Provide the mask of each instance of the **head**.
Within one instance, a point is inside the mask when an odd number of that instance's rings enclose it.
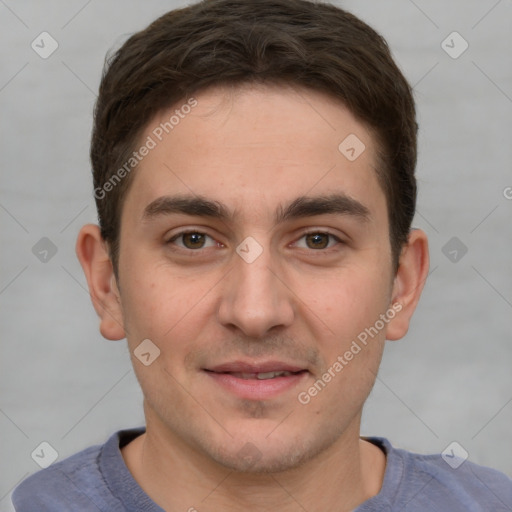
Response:
[[[386,198],[390,229],[390,241],[394,265],[398,264],[400,251],[407,238],[415,210],[416,194],[415,168],[417,127],[414,103],[410,87],[392,58],[385,40],[367,25],[351,14],[331,5],[300,0],[260,1],[256,6],[251,2],[221,0],[202,2],[165,14],[144,30],[132,36],[106,64],[96,106],[91,149],[95,196],[102,236],[108,244],[114,268],[117,272],[120,224],[124,201],[139,162],[133,154],[144,142],[140,134],[159,111],[184,104],[200,91],[216,85],[225,85],[231,88],[250,83],[290,85],[324,93],[342,103],[371,132],[377,151],[375,169]],[[173,119],[159,134],[164,137],[176,125]]]
[[[397,339],[405,335],[428,269],[426,237],[420,230],[410,230],[415,208],[416,119],[412,93],[382,37],[354,16],[332,5],[299,0],[259,1],[210,0],[169,12],[129,39],[107,63],[96,106],[91,152],[99,225],[82,228],[76,250],[85,271],[103,335],[111,340],[127,337],[135,369],[145,395],[146,420],[206,457],[234,469],[247,470],[247,445],[258,453],[250,468],[261,471],[291,468],[339,441],[345,433],[358,432],[361,408],[375,380],[385,339]],[[266,389],[240,381],[240,374],[267,373],[275,369],[293,373],[269,381]]]

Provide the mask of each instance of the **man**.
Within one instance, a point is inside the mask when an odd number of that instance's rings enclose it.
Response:
[[[202,2],[164,15],[145,30],[132,36],[109,62],[100,87],[91,146],[95,196],[101,226],[84,225],[77,240],[77,250],[105,339],[127,339],[134,367],[144,394],[145,428],[118,432],[102,447],[92,447],[27,479],[14,493],[15,510],[189,511],[280,510],[334,511],[433,510],[465,511],[512,509],[512,482],[503,474],[465,461],[455,470],[439,456],[420,456],[394,448],[383,438],[360,438],[361,410],[376,378],[385,341],[405,336],[429,269],[426,234],[410,228],[415,209],[416,119],[410,87],[391,58],[385,41],[362,21],[331,5],[298,0],[260,1],[220,0]]]

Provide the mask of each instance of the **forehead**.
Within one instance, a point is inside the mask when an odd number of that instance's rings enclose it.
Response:
[[[246,215],[257,215],[261,219],[274,217],[277,205],[291,202],[298,197],[341,193],[349,196],[368,206],[376,215],[385,213],[386,207],[384,194],[378,183],[376,171],[376,147],[371,133],[339,102],[321,93],[298,88],[271,86],[246,86],[235,89],[211,88],[158,114],[147,126],[139,142],[152,147],[138,164],[123,208],[130,215],[140,219],[146,206],[159,197],[170,195],[196,195],[226,204],[241,220]]]

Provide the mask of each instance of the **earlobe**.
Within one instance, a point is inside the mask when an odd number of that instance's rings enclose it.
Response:
[[[79,233],[76,244],[76,253],[82,267],[87,280],[91,299],[96,312],[100,319],[100,332],[106,339],[117,340],[124,338],[125,334],[121,303],[118,289],[112,265],[105,242],[101,236],[100,230],[97,225],[89,224],[82,227]]]
[[[403,337],[407,333],[411,319],[419,300],[428,274],[429,266],[428,240],[426,234],[421,230],[417,229],[413,229],[409,235],[408,241],[402,250],[398,269],[394,281],[392,297],[392,304],[399,303],[401,307],[400,311],[389,323],[386,330],[386,338],[389,340],[397,340]]]

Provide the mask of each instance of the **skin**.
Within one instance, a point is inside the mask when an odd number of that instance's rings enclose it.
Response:
[[[127,338],[135,371],[143,391],[147,431],[121,450],[126,463],[137,482],[156,503],[166,510],[255,510],[310,511],[351,510],[381,490],[386,460],[380,448],[359,438],[362,407],[375,381],[385,341],[404,337],[428,272],[428,247],[425,233],[413,229],[401,254],[398,272],[393,271],[386,200],[376,176],[376,146],[370,133],[342,104],[318,92],[282,87],[246,86],[233,91],[214,87],[195,96],[199,104],[141,161],[136,170],[122,210],[118,281],[96,225],[84,225],[77,240],[77,254],[85,272],[103,336],[113,340]],[[278,359],[308,370],[298,384],[268,400],[241,398],[212,381],[203,368],[241,359],[255,361]],[[321,196],[336,192],[360,202],[369,211],[365,219],[353,214],[327,213],[276,222],[275,212],[301,196]],[[177,194],[219,201],[235,216],[225,219],[170,213],[144,217],[144,209],[157,198]],[[379,332],[308,404],[301,404],[296,396],[309,388],[342,356],[361,332],[373,325],[395,303],[402,308]],[[349,134],[355,134],[367,147],[352,163],[337,148]],[[160,349],[160,356],[146,367],[133,354],[143,339],[149,339]],[[235,250],[248,235],[256,239],[263,252],[249,264]],[[168,241],[184,229],[206,234],[204,248],[190,248],[190,237]],[[142,142],[159,123],[169,118],[176,106],[149,122]],[[305,237],[306,232],[321,233],[316,237]]]

